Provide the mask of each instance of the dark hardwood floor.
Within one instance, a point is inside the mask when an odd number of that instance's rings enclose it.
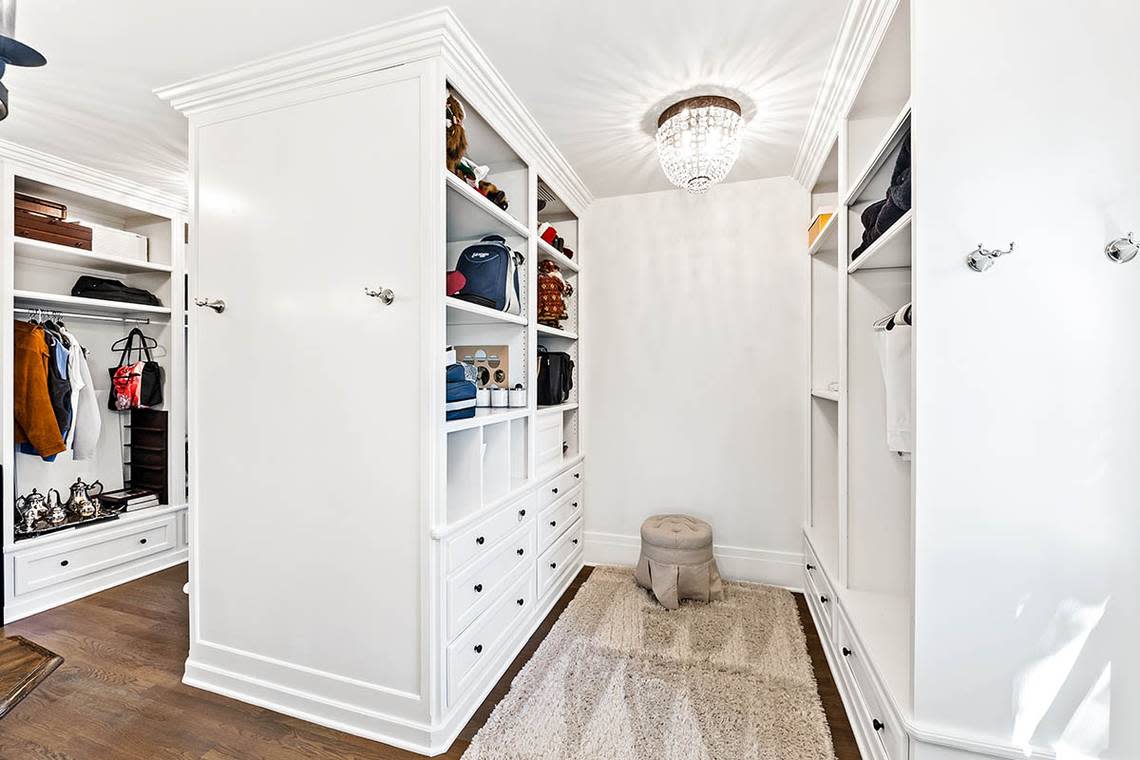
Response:
[[[0,628],[4,636],[21,635],[65,657],[65,663],[0,721],[0,758],[26,760],[154,760],[164,758],[211,760],[281,760],[323,758],[342,760],[410,760],[421,756],[362,739],[183,685],[180,680],[188,645],[187,604],[181,589],[187,578],[184,564]],[[458,759],[592,570],[586,567],[570,586],[442,758]],[[859,756],[809,615],[800,597],[800,609],[817,678],[835,741],[838,760],[858,760]]]

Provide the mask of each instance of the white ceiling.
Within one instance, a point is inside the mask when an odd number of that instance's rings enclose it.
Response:
[[[739,92],[749,120],[740,159],[728,181],[789,174],[842,14],[845,0],[585,0],[541,3],[524,0],[451,0],[454,11],[597,197],[669,188],[656,162],[652,131],[657,114],[680,94],[708,90]],[[412,14],[436,5],[414,0],[70,0],[20,0],[15,36],[44,52],[50,63],[43,69],[10,69],[4,80],[11,92],[11,116],[0,124],[0,137],[173,192],[184,193],[187,155],[185,120],[153,95],[152,89]]]

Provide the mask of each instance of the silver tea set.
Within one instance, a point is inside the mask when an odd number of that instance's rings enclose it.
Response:
[[[34,487],[30,494],[18,497],[14,503],[19,520],[18,528],[25,533],[30,533],[45,529],[62,525],[70,519],[75,522],[92,519],[100,515],[100,505],[97,497],[105,490],[99,480],[89,485],[78,477],[76,481],[71,487],[69,499],[63,503],[58,489],[50,488],[45,495],[40,493]]]

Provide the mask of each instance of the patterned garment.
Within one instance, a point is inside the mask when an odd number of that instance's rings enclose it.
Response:
[[[568,318],[565,299],[573,294],[573,289],[565,279],[561,271],[553,261],[543,259],[538,266],[538,288],[537,319],[541,324],[556,328],[561,328],[560,321]]]

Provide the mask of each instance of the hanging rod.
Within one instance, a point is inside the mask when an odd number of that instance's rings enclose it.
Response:
[[[30,314],[57,315],[61,318],[116,322],[131,324],[136,324],[149,325],[152,321],[148,318],[139,318],[108,316],[87,314],[72,312],[64,312],[48,309],[15,308],[14,311],[19,313]]]

